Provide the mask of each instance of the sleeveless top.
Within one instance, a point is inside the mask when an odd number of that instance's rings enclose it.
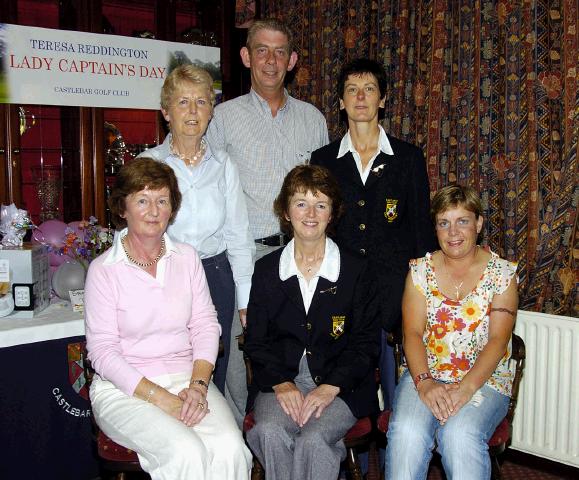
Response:
[[[516,272],[517,264],[503,259],[490,250],[491,256],[475,288],[461,300],[453,301],[439,291],[434,270],[431,253],[427,253],[425,257],[411,260],[409,265],[414,286],[426,297],[427,311],[427,320],[423,340],[426,350],[430,372],[435,380],[446,383],[460,382],[473,366],[483,348],[488,341],[490,309],[494,295],[503,293],[509,285]],[[493,373],[485,384],[505,395],[510,396],[513,378],[513,374],[509,368],[509,359],[511,355],[511,341]]]

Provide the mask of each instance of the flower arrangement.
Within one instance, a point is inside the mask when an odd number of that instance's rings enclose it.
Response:
[[[50,248],[55,253],[61,255],[66,255],[78,261],[86,268],[90,262],[105,251],[112,245],[113,235],[109,229],[101,227],[95,217],[91,216],[88,221],[73,222],[65,228],[64,237],[62,242],[62,246]]]

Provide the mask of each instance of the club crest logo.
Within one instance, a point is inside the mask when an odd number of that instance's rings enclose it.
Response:
[[[397,206],[398,200],[396,199],[388,199],[387,197],[386,202],[386,207],[384,213],[385,218],[386,218],[389,223],[393,222],[397,217]]]
[[[68,369],[68,373],[69,381],[72,387],[80,396],[86,400],[89,398],[87,389],[83,363],[85,350],[82,341],[77,343],[72,343],[67,345]]]
[[[332,316],[332,331],[331,336],[335,339],[339,338],[344,332],[345,326],[345,319],[346,317],[342,315],[334,315],[336,316]]]

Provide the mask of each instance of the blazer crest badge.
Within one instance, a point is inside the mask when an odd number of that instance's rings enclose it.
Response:
[[[339,338],[344,332],[345,328],[345,318],[347,318],[343,315],[333,315],[332,318],[332,331],[331,336],[335,339]]]
[[[387,198],[386,201],[386,205],[384,213],[384,216],[390,224],[392,222],[398,217],[397,210],[397,205],[398,201],[397,199],[393,199]]]

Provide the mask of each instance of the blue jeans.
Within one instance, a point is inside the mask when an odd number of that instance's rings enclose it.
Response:
[[[224,348],[223,356],[217,358],[216,364],[213,375],[213,381],[223,395],[225,388],[225,380],[229,358],[231,333],[235,303],[235,286],[231,268],[225,252],[202,260],[203,265],[212,300],[216,310],[219,323],[221,327],[221,338]]]
[[[435,447],[441,456],[444,469],[448,480],[485,480],[490,478],[491,467],[487,443],[495,429],[507,414],[509,398],[486,385],[477,391],[469,403],[463,406],[458,413],[441,426],[430,410],[420,399],[407,370],[401,378],[395,393],[393,415],[390,420],[387,436],[385,479],[394,480],[415,480],[426,479],[432,451]]]

